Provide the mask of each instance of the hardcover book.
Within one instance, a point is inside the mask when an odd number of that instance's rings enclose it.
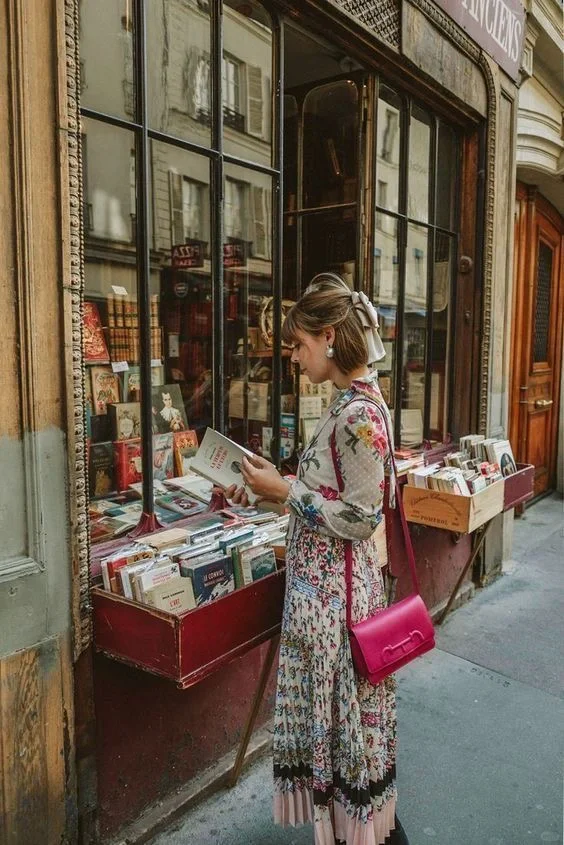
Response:
[[[92,391],[92,398],[95,414],[107,414],[107,405],[119,403],[120,399],[119,384],[119,378],[118,374],[114,373],[110,367],[102,367],[94,366],[90,368]]]
[[[182,563],[183,572],[191,579],[197,606],[207,604],[235,590],[235,583],[232,562],[229,555],[223,555],[212,560],[197,562]]]
[[[95,302],[85,301],[83,305],[83,337],[84,357],[86,362],[91,363],[109,363],[110,357],[104,335],[98,307]]]
[[[182,395],[178,384],[152,386],[152,407],[153,433],[169,433],[186,430],[188,426]]]
[[[244,485],[241,466],[243,456],[250,458],[254,457],[253,453],[226,437],[212,429],[208,428],[196,455],[191,462],[191,469],[218,486],[226,488],[233,484],[240,486]],[[247,489],[248,500],[252,504],[257,498]]]
[[[198,441],[196,432],[192,430],[188,429],[184,431],[173,432],[174,463],[175,475],[180,476],[185,475],[189,470],[189,461],[196,453],[198,449]]]
[[[130,440],[121,440],[114,443],[116,485],[119,492],[124,491],[131,485],[135,483],[141,483],[142,479],[142,471],[141,440],[139,438]]]
[[[90,497],[104,497],[116,490],[115,481],[114,464],[113,445],[111,441],[99,443],[91,443],[89,451],[89,487]]]
[[[153,472],[154,478],[161,481],[172,478],[174,475],[173,445],[172,434],[159,434],[153,436]]]
[[[127,403],[108,404],[107,409],[107,413],[111,421],[112,429],[112,436],[115,441],[128,440],[135,438],[139,438],[141,434],[141,412],[140,403],[136,402]]]

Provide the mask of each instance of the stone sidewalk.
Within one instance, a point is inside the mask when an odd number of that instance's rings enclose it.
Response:
[[[398,763],[399,815],[413,845],[531,845],[562,842],[562,741],[564,734],[564,681],[563,518],[563,500],[553,496],[536,503],[515,523],[514,555],[501,579],[478,593],[472,601],[454,612],[437,632],[437,649],[398,673],[399,758]],[[271,813],[272,785],[270,758],[262,758],[247,771],[233,790],[222,790],[194,808],[150,841],[155,845],[312,845],[312,827],[282,830],[273,826]]]

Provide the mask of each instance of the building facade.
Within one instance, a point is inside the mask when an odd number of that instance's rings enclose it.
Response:
[[[290,470],[309,430],[300,408],[322,406],[328,395],[299,380],[279,339],[283,311],[316,272],[333,269],[377,304],[387,356],[380,369],[380,383],[393,412],[397,445],[409,450],[471,432],[506,434],[510,415],[516,169],[518,162],[518,103],[524,14],[518,4],[490,3],[485,21],[473,3],[388,0],[384,3],[314,0],[303,2],[59,0],[47,8],[36,0],[1,0],[0,9],[1,115],[2,193],[6,362],[1,458],[11,485],[0,494],[4,547],[0,561],[0,707],[4,773],[2,792],[3,838],[11,843],[108,841],[152,804],[180,787],[236,744],[263,656],[259,647],[188,691],[95,653],[90,597],[103,549],[112,544],[116,523],[104,518],[101,502],[125,493],[133,476],[139,487],[143,524],[154,527],[162,516],[153,489],[170,455],[160,412],[172,401],[184,426],[200,435],[211,425]],[[424,597],[432,609],[445,602],[471,545],[468,536],[455,543],[447,532],[416,527],[413,532]],[[494,577],[511,548],[511,514],[499,517],[476,578]],[[111,405],[127,406],[123,430],[136,449],[124,477],[115,475]],[[272,682],[259,718],[268,719]]]

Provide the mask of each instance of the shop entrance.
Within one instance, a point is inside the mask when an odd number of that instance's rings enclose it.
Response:
[[[515,249],[515,310],[512,367],[512,401],[510,425],[510,440],[515,444],[518,461],[535,465],[535,495],[539,496],[554,489],[556,482],[556,465],[558,446],[558,415],[562,359],[562,299],[564,294],[563,263],[563,248],[564,220],[534,188],[519,184],[517,194]]]

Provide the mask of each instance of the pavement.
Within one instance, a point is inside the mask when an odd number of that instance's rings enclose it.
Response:
[[[398,673],[399,796],[398,813],[412,845],[532,845],[563,842],[562,817],[564,710],[564,582],[563,501],[556,494],[531,506],[515,524],[513,556],[497,581],[477,593],[473,600],[452,613],[437,631],[437,648]],[[312,827],[280,829],[271,822],[272,782],[270,757],[263,757],[246,771],[235,788],[218,792],[180,818],[149,842],[153,845],[312,845]]]

